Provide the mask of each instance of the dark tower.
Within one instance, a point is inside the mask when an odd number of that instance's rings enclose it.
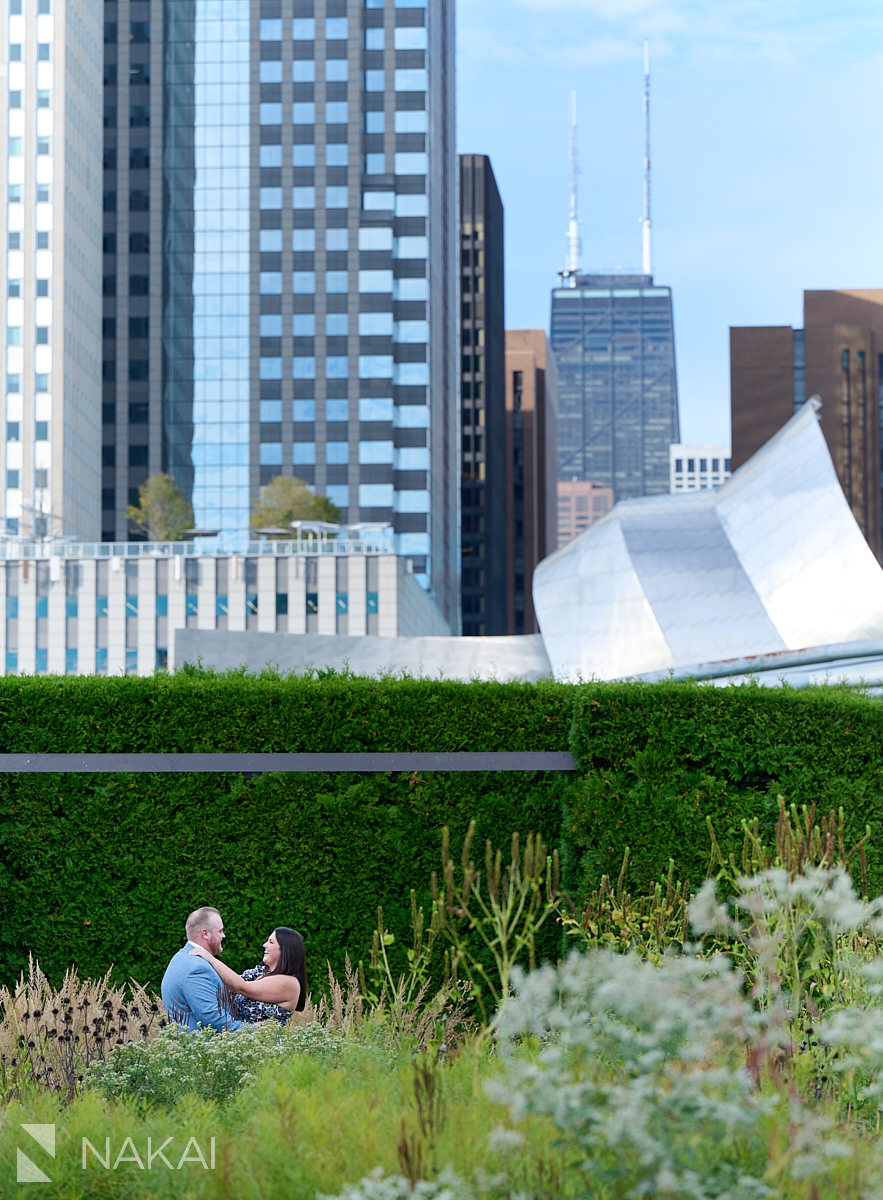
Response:
[[[642,236],[642,270],[640,274],[583,274],[581,270],[577,186],[578,177],[575,96],[571,95],[571,187],[567,266],[561,273],[561,286],[552,293],[551,341],[558,372],[558,477],[560,481],[586,481],[613,491],[615,501],[669,491],[669,445],[680,440],[671,288],[654,285],[651,257],[649,101],[649,51],[644,45],[644,99],[645,137]]]
[[[507,632],[506,562],[505,414],[504,225],[503,207],[488,156],[460,155],[461,380],[461,479],[462,633],[493,636]]]

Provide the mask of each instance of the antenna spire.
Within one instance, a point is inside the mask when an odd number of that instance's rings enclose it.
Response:
[[[642,233],[642,269],[644,275],[652,277],[651,229],[650,202],[651,193],[650,186],[650,84],[649,41],[644,41],[644,74],[643,107],[645,130],[645,148],[643,164],[644,169]]]
[[[565,269],[560,273],[562,282],[571,287],[576,287],[577,276],[581,268],[581,241],[579,227],[581,222],[578,213],[578,143],[576,97],[576,91],[570,91],[570,163],[571,167],[570,202],[568,232],[568,250]]]

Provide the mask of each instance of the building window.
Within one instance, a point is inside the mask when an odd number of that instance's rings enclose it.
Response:
[[[292,249],[296,252],[314,252],[316,243],[315,240],[315,229],[310,228],[308,229],[294,229],[292,233]]]

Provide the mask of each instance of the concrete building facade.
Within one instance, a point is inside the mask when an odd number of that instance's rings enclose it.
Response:
[[[507,632],[506,550],[506,432],[505,379],[504,251],[503,207],[489,158],[482,155],[460,155],[461,382],[461,586],[462,632],[467,635],[498,635]]]
[[[701,490],[712,490],[722,485],[731,475],[731,451],[727,444],[689,444],[677,443],[670,446],[670,490],[671,494]]]
[[[7,0],[1,38],[7,66],[2,95],[0,142],[6,164],[6,201],[1,210],[5,247],[5,320],[0,331],[5,370],[3,482],[0,488],[0,521],[7,534],[99,537],[100,431],[99,371],[100,349],[101,63],[101,6],[78,0]]]
[[[545,333],[541,330],[507,330],[505,336],[506,400],[507,622],[507,632],[515,634],[534,633],[538,631],[532,596],[533,572],[538,563],[555,549],[557,542],[557,505],[556,440],[557,429],[556,374]]]
[[[731,399],[733,467],[738,468],[813,394],[822,399],[821,424],[841,486],[856,520],[878,559],[883,558],[883,531],[881,513],[881,381],[883,377],[883,289],[804,291],[804,327],[737,327],[730,330]]]
[[[449,626],[386,538],[368,540],[257,542],[245,544],[242,555],[207,551],[192,543],[7,543],[0,545],[0,640],[0,659],[6,674],[153,674],[157,668],[175,667],[175,632],[181,628],[214,631],[392,637],[449,634]]]
[[[175,0],[110,0],[105,5],[105,237],[103,537],[122,540],[130,536],[124,510],[148,475],[167,469],[193,502],[196,526],[219,530],[229,543],[247,541],[251,503],[261,485],[278,475],[296,475],[338,506],[343,522],[389,521],[396,548],[456,626],[459,620],[457,261],[453,0]]]

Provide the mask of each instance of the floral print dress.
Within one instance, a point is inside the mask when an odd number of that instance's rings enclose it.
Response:
[[[235,1016],[248,1023],[255,1023],[267,1020],[274,1019],[282,1023],[286,1022],[291,1015],[291,1010],[284,1010],[281,1006],[242,995],[237,995]],[[264,963],[259,963],[255,967],[247,969],[242,972],[242,978],[246,981],[253,981],[260,978],[265,974],[266,968]]]

